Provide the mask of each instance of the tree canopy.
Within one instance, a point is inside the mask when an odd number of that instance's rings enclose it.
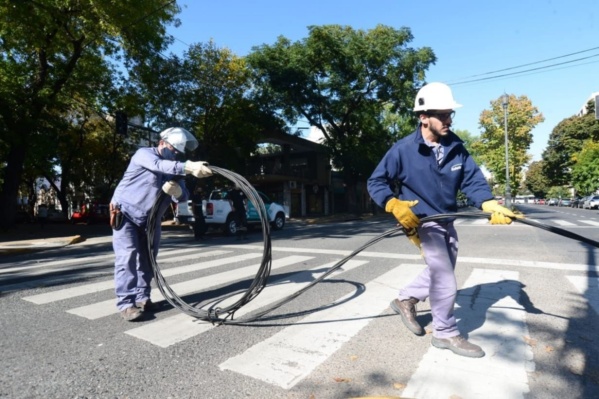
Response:
[[[152,0],[117,2],[110,0],[54,0],[22,1],[0,0],[0,155],[5,166],[2,176],[2,190],[0,194],[0,224],[5,227],[12,225],[14,220],[17,192],[26,163],[36,163],[42,150],[48,151],[45,158],[52,158],[54,146],[40,146],[35,144],[58,142],[62,138],[65,118],[75,103],[82,101],[92,108],[106,106],[102,96],[113,85],[121,65],[133,68],[163,49],[169,42],[165,25],[177,22],[174,17],[180,10],[174,1]],[[112,114],[112,108],[103,110]]]
[[[532,131],[537,124],[544,121],[544,117],[526,96],[509,95],[507,111],[508,161],[510,176],[510,186],[511,194],[515,195],[520,185],[521,174],[524,166],[529,162],[531,157],[527,152],[532,142]],[[482,112],[479,121],[480,126],[483,132],[478,140],[472,145],[478,155],[478,158],[493,175],[496,182],[505,185],[506,181],[505,172],[506,168],[505,145],[505,115],[502,103],[502,97],[491,101],[491,108]]]
[[[281,36],[274,44],[255,47],[248,57],[248,63],[253,68],[258,96],[281,112],[289,123],[294,124],[300,117],[323,132],[325,145],[329,148],[334,165],[343,171],[346,182],[352,187],[357,178],[369,175],[389,144],[388,130],[384,129],[382,121],[386,105],[391,105],[390,111],[405,115],[410,114],[416,92],[424,81],[425,72],[436,59],[432,49],[425,47],[416,50],[407,46],[414,39],[409,28],[396,29],[381,25],[367,31],[336,25],[310,26],[308,37],[295,43]],[[350,207],[355,201],[355,194],[348,192]]]

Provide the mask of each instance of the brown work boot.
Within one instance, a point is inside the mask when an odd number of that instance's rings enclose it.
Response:
[[[448,349],[457,355],[474,358],[479,358],[485,356],[485,353],[480,346],[470,343],[461,335],[456,336],[444,339],[433,337],[431,342],[433,346],[442,349]]]
[[[136,307],[137,307],[143,312],[151,312],[156,311],[157,307],[157,305],[153,303],[149,298],[148,300],[141,302],[136,302]]]
[[[143,316],[142,310],[134,306],[125,309],[120,312],[124,320],[129,321],[133,321],[138,319]]]
[[[413,333],[420,336],[424,334],[424,330],[421,326],[416,319],[416,310],[415,306],[419,301],[415,298],[411,298],[406,300],[402,300],[396,299],[392,301],[390,305],[393,310],[400,315],[403,322],[406,327]]]

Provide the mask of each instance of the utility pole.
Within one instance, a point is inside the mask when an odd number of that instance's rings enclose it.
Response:
[[[504,111],[504,120],[505,142],[505,166],[506,172],[505,195],[505,206],[509,209],[511,209],[511,195],[510,184],[509,167],[508,144],[508,109],[509,97],[505,92],[502,96],[502,104]]]

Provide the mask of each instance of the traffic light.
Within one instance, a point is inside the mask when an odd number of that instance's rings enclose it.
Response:
[[[120,135],[127,136],[128,128],[127,114],[125,112],[121,111],[116,111],[115,121],[116,123],[116,133]]]

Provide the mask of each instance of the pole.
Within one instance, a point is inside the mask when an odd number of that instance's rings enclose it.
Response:
[[[509,97],[505,92],[502,96],[502,104],[504,111],[504,121],[505,143],[505,164],[506,172],[505,195],[505,206],[509,209],[511,209],[511,195],[510,184],[509,167],[508,144],[508,121],[507,117],[508,115],[508,105]]]

